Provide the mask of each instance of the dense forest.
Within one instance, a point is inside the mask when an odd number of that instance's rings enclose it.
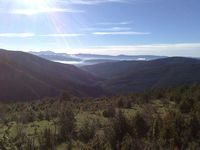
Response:
[[[171,149],[175,150],[189,149],[194,150],[199,149],[200,145],[200,85],[194,84],[190,86],[184,86],[173,88],[152,90],[144,93],[134,93],[109,97],[104,97],[96,99],[92,98],[85,98],[83,99],[71,96],[69,93],[65,92],[56,98],[47,98],[32,102],[0,103],[0,150],[69,150],[73,149],[92,150],[152,150]]]

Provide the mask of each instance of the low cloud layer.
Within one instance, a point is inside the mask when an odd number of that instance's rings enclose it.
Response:
[[[110,46],[92,47],[84,49],[75,49],[71,51],[76,52],[90,53],[91,52],[97,54],[105,54],[118,55],[122,54],[133,55],[154,55],[173,56],[177,56],[196,57],[200,56],[200,43],[175,43],[171,44],[150,44],[132,45],[116,45]]]

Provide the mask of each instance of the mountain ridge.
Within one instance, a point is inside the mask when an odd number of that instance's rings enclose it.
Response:
[[[112,62],[93,65],[87,66],[83,66],[82,68],[97,76],[105,79],[102,85],[107,88],[116,93],[121,91],[126,92],[141,91],[148,90],[154,88],[160,88],[174,86],[184,84],[191,84],[195,82],[200,82],[200,60],[191,58],[179,57],[172,57],[168,58],[160,59],[149,61],[130,61]]]
[[[91,54],[84,53],[74,54],[61,53],[57,53],[50,51],[41,51],[39,52],[28,52],[30,53],[43,58],[53,61],[59,62],[63,62],[63,61],[67,64],[69,64],[73,62],[74,65],[77,64],[77,66],[85,65],[89,65],[96,64],[104,62],[111,62],[127,60],[132,61],[130,60],[135,60],[139,61],[144,60],[148,61],[151,60],[163,58],[166,58],[166,56],[147,55],[122,55],[124,54],[118,55],[109,55]]]
[[[99,86],[97,82],[99,79],[91,74],[76,67],[72,65],[57,63],[26,53],[17,51],[12,51],[0,50],[0,66],[1,70],[0,75],[1,91],[0,96],[0,100],[4,100],[8,99],[15,100],[24,99],[29,100],[42,98],[46,96],[55,96],[59,95],[63,91],[67,91],[77,96],[97,96],[104,95],[104,90]]]

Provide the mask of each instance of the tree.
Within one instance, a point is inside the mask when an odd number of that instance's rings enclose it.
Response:
[[[59,139],[63,142],[69,141],[73,138],[75,131],[75,117],[74,112],[69,108],[65,108],[67,109],[63,109],[60,114],[59,117],[59,123],[58,121],[59,127]]]
[[[92,120],[86,119],[82,126],[81,127],[79,131],[79,136],[80,140],[84,142],[84,143],[88,143],[91,139],[93,139],[97,130],[100,126],[99,122],[97,120],[93,120],[92,118]]]
[[[104,130],[106,137],[108,140],[113,150],[115,150],[120,149],[121,145],[122,142],[125,135],[130,132],[130,125],[127,119],[122,112],[123,111],[119,111],[118,113],[112,121],[111,119],[111,124],[108,128],[104,129]]]
[[[140,113],[137,113],[135,117],[133,119],[133,127],[135,128],[136,134],[138,138],[142,138],[146,136],[149,129],[149,127],[147,123],[143,117]]]
[[[45,132],[42,132],[40,137],[39,138],[40,150],[46,150],[44,149],[51,150],[56,150],[56,135],[54,132],[53,134],[50,128],[47,128],[43,131]]]

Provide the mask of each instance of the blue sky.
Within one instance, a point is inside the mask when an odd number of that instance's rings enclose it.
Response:
[[[84,53],[107,54],[117,55],[118,54],[130,54],[134,55],[143,54],[166,55],[171,56],[191,56],[200,57],[200,0],[0,0],[0,47],[6,49],[15,50],[32,51],[51,50],[56,52],[75,53]]]

